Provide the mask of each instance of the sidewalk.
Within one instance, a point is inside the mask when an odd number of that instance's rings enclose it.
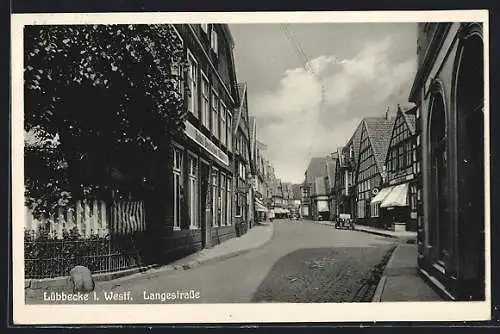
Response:
[[[272,223],[260,223],[249,229],[247,233],[240,237],[232,238],[211,248],[205,249],[173,262],[167,265],[150,269],[146,271],[108,281],[96,282],[96,290],[119,284],[119,283],[139,277],[144,277],[152,274],[172,272],[182,270],[188,270],[204,264],[213,263],[241,255],[263,246],[271,240],[274,229]]]
[[[266,223],[256,225],[241,237],[235,237],[228,240],[211,248],[204,249],[167,265],[159,266],[152,266],[126,273],[115,272],[98,275],[93,275],[96,283],[95,290],[106,289],[126,281],[134,279],[147,277],[154,274],[172,272],[182,270],[187,270],[205,264],[217,262],[249,252],[264,245],[270,241],[274,232],[273,224]],[[65,289],[67,285],[67,277],[60,277],[62,278],[38,280],[34,288],[30,288],[25,285],[25,299],[33,301],[40,300],[43,291]]]
[[[356,224],[355,225],[355,231],[359,231],[392,238],[398,239],[404,242],[408,242],[410,239],[416,243],[417,233],[409,231],[398,231],[398,232],[382,229]],[[316,221],[310,220],[310,222],[318,224],[326,225],[334,227],[334,222],[330,221]],[[303,221],[308,221],[307,219]]]
[[[417,268],[417,246],[401,243],[395,249],[384,271],[384,273],[378,285],[372,301],[375,302],[389,302],[404,301],[408,302],[415,301],[444,301],[419,275]]]
[[[367,226],[361,225],[355,225],[355,230],[373,234],[395,238],[399,239],[403,241],[414,240],[416,243],[417,233],[418,232],[404,231],[398,231],[398,232],[382,229]]]

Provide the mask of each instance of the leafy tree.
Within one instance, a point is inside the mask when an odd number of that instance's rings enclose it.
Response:
[[[25,90],[25,131],[35,133],[41,139],[42,145],[25,145],[25,179],[27,204],[40,215],[66,203],[70,197],[91,198],[108,194],[111,189],[137,193],[140,189],[152,189],[159,184],[158,175],[154,167],[165,158],[164,147],[171,137],[182,131],[186,109],[183,98],[182,69],[186,67],[181,41],[172,25],[71,25],[45,26],[25,26],[24,36],[25,50],[24,68]]]

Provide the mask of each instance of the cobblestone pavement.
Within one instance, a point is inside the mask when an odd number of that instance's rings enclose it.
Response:
[[[306,221],[276,220],[274,224],[274,232],[270,242],[246,254],[213,263],[202,265],[189,270],[147,273],[136,278],[117,283],[111,281],[101,285],[96,291],[99,301],[89,298],[88,303],[222,303],[262,301],[288,301],[292,299],[297,302],[318,301],[357,301],[368,293],[362,290],[370,285],[372,271],[383,260],[384,256],[395,243],[392,239],[356,231],[337,230],[330,226],[316,224]],[[105,301],[104,295],[120,297],[126,300]],[[153,299],[147,298],[155,294]]]
[[[301,249],[286,255],[278,261],[259,287],[252,301],[283,302],[360,302],[371,301],[385,264],[394,247],[390,245],[382,245],[372,248],[323,248]]]

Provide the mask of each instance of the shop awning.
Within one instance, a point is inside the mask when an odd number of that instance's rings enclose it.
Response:
[[[381,189],[375,197],[371,200],[371,204],[382,202],[393,189],[395,187],[391,186],[389,187],[388,187]]]
[[[383,201],[380,207],[395,207],[408,206],[408,183],[406,183],[395,186],[392,190]]]
[[[255,207],[256,211],[263,212],[267,212],[268,210],[264,205],[256,201],[255,202]]]

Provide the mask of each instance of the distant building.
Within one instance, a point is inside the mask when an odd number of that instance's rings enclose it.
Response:
[[[308,201],[303,203],[303,208],[307,206],[308,215],[303,214],[304,217],[315,220],[321,220],[319,219],[327,220],[329,215],[328,198],[325,184],[326,170],[326,157],[313,157],[310,162],[305,174],[305,180],[303,186],[304,191],[307,191],[309,195]]]
[[[359,152],[358,160],[355,177],[356,181],[356,220],[358,224],[363,224],[381,227],[381,221],[378,208],[377,206],[371,206],[371,200],[377,195],[384,181],[385,173],[385,161],[393,127],[394,120],[387,117],[368,117],[363,119],[361,128]]]
[[[235,196],[234,200],[235,214],[234,222],[237,224],[243,224],[244,227],[242,232],[251,227],[254,212],[253,207],[253,193],[252,182],[251,161],[250,128],[247,97],[247,83],[241,83],[237,85],[241,102],[234,116],[234,155],[235,169],[234,173],[236,177]]]
[[[329,219],[333,221],[337,216],[337,186],[336,182],[338,180],[336,176],[337,171],[337,167],[339,152],[335,152],[326,157],[326,175],[325,180],[326,192],[328,196],[329,208],[330,213],[329,214]]]
[[[417,193],[419,168],[416,151],[415,119],[414,112],[416,107],[402,107],[398,105],[398,108],[393,127],[390,142],[385,161],[386,171],[382,188],[378,190],[376,196],[372,198],[371,203],[372,216],[380,217],[381,223],[393,230],[405,230],[416,231],[417,227]]]
[[[418,69],[410,94],[410,101],[417,104],[416,112],[417,155],[421,155],[421,208],[418,212],[418,261],[420,272],[448,298],[459,300],[485,300],[485,242],[484,231],[485,209],[484,100],[484,63],[483,28],[480,23],[418,23]]]
[[[359,156],[358,152],[359,152],[360,139],[363,121],[360,123],[353,134],[344,147],[338,148],[338,156],[336,172],[336,196],[337,214],[350,214],[352,218],[356,217],[356,185],[355,180]]]

